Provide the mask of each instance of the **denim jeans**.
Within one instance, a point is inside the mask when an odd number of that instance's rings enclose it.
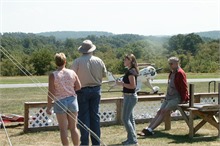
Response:
[[[79,106],[78,118],[81,122],[89,128],[100,138],[100,123],[99,110],[99,106],[101,94],[100,86],[95,86],[97,87],[85,87],[75,93],[77,93],[78,102]],[[81,145],[89,145],[89,132],[82,127],[80,125],[79,127],[81,135],[80,139],[81,141]],[[91,142],[92,140],[92,145],[100,145],[100,141],[94,138],[94,136],[90,134]]]
[[[138,100],[137,95],[135,92],[134,94],[130,95],[128,95],[124,94],[123,107],[123,109],[122,120],[126,129],[127,133],[127,141],[131,143],[136,143],[137,141],[136,131],[135,126],[134,115],[133,111],[134,107],[136,104]]]

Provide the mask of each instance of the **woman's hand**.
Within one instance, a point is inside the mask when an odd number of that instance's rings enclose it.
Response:
[[[51,107],[47,107],[46,112],[47,114],[51,115],[52,114],[51,109]]]
[[[124,82],[119,80],[116,80],[116,84],[119,85],[123,86],[124,84]]]

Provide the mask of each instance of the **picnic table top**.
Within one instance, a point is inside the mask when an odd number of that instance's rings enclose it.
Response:
[[[194,106],[190,108],[192,108],[197,109],[200,111],[218,111],[220,109],[220,105],[218,104],[203,103],[194,103]],[[186,104],[180,104],[177,106],[181,107],[186,108],[186,109],[191,107],[189,105],[189,103]]]

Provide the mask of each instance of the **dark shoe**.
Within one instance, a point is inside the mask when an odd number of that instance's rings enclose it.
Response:
[[[137,133],[137,135],[142,136],[151,136],[155,133],[153,131],[151,132],[147,129],[143,129],[141,132]]]
[[[125,145],[130,141],[126,140],[122,142],[122,145]]]

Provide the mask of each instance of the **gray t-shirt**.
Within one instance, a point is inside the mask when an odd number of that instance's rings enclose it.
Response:
[[[81,83],[82,87],[87,87],[100,86],[102,82],[102,78],[106,76],[106,68],[104,63],[101,59],[90,54],[83,54],[83,55],[75,60],[74,60],[73,64],[71,68],[72,69],[75,71],[78,76]]]
[[[174,81],[176,72],[173,72],[170,76],[170,78],[168,82],[167,93],[166,98],[167,100],[177,98],[181,99],[181,97],[175,86],[175,85]]]

